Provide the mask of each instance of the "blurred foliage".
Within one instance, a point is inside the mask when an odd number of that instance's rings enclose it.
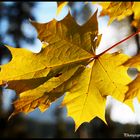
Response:
[[[29,18],[33,20],[35,19],[34,15],[32,15],[32,8],[34,7],[35,3],[31,2],[12,2],[11,4],[7,4],[3,2],[1,3],[0,4],[0,20],[2,23],[2,20],[7,20],[8,22],[8,27],[4,35],[1,31],[0,34],[0,41],[3,42],[5,37],[8,36],[12,39],[15,45],[13,46],[18,47],[22,46],[21,45],[21,40],[23,40],[27,42],[28,43],[33,43],[34,38],[33,37],[29,37],[25,36],[23,31],[22,30],[22,26],[25,22],[29,20]],[[3,28],[5,27],[0,27]]]
[[[84,123],[80,126],[76,132],[74,130],[74,123],[70,122],[66,122],[62,117],[62,110],[60,109],[56,109],[54,113],[57,119],[57,123],[44,122],[40,122],[36,120],[28,119],[26,119],[20,115],[18,115],[13,118],[9,121],[7,121],[8,117],[8,114],[0,114],[0,137],[3,138],[124,138],[124,134],[126,133],[131,134],[139,134],[140,130],[140,125],[128,124],[122,124],[117,122],[113,122],[110,118],[110,113],[106,115],[108,123],[108,125],[106,125],[103,121],[98,118],[93,119],[90,123]]]

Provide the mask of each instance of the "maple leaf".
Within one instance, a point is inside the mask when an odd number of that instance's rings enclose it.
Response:
[[[79,26],[69,14],[64,20],[60,21],[56,21],[55,19],[49,23],[45,24],[41,24],[33,22],[32,23],[37,29],[40,40],[44,43],[41,52],[37,54],[31,52],[25,49],[18,48],[14,48],[7,46],[11,52],[12,56],[12,60],[7,64],[0,66],[1,69],[0,74],[0,85],[8,84],[8,88],[15,89],[21,98],[14,103],[15,107],[15,111],[13,114],[20,112],[24,112],[26,113],[32,111],[36,107],[41,106],[45,106],[43,100],[44,96],[48,97],[48,93],[49,95],[55,97],[59,97],[55,94],[50,94],[55,88],[70,78],[74,73],[69,69],[74,66],[75,73],[82,64],[84,67],[86,61],[90,59],[94,56],[93,50],[98,44],[100,39],[95,39],[93,42],[94,37],[98,37],[97,32],[98,26],[97,22],[96,13],[83,27]],[[53,87],[47,92],[46,86]],[[36,106],[34,104],[35,101],[40,103],[36,104]],[[87,31],[83,29],[87,27]],[[64,70],[68,67],[67,71]],[[45,110],[42,107],[41,110]],[[70,73],[66,73],[70,71]],[[33,108],[32,106],[33,103]]]
[[[114,54],[105,54],[96,59],[92,62],[89,65],[81,74],[76,77],[75,77],[79,83],[71,89],[66,95],[63,102],[63,105],[67,105],[66,106],[68,110],[68,116],[70,116],[74,119],[76,124],[76,128],[77,128],[84,122],[88,122],[92,119],[97,116],[103,120],[104,122],[105,120],[105,113],[106,95],[110,95],[115,98],[122,102],[124,98],[125,94],[125,93],[128,89],[127,84],[130,83],[131,79],[130,78],[127,74],[127,67],[122,66],[122,63],[129,59],[127,55],[116,53],[112,53]]]
[[[73,76],[76,72],[80,70],[79,68],[83,66],[79,65],[80,66],[75,65],[70,65],[63,68],[62,74],[60,76],[54,77],[45,82],[36,88],[23,92],[20,94],[20,98],[14,102],[15,110],[12,114],[13,115],[14,115],[20,112],[28,113],[32,111],[36,108],[39,107],[39,108],[43,113],[50,105],[50,104],[62,95],[65,93],[61,92],[56,91],[56,90],[61,84],[65,85],[65,82]],[[72,86],[76,83],[74,83],[70,86]]]
[[[68,115],[74,119],[76,124],[77,129],[83,122],[87,121],[88,122],[96,116],[100,118],[105,121],[105,112],[106,96],[110,95],[119,100],[123,102],[125,93],[128,89],[127,84],[131,82],[130,78],[127,74],[127,67],[121,65],[130,58],[127,55],[118,53],[108,54],[101,53],[100,55],[96,55],[96,49],[98,46],[101,39],[101,35],[98,35],[98,31],[97,12],[95,13],[83,26],[79,26],[71,15],[69,13],[63,20],[59,21],[54,19],[48,23],[39,23],[32,21],[31,22],[36,28],[38,33],[38,37],[43,44],[41,52],[37,54],[31,52],[25,49],[8,47],[11,52],[12,56],[12,60],[7,64],[0,66],[1,69],[0,74],[0,85],[7,83],[9,88],[15,89],[19,93],[19,98],[14,103],[15,110],[12,115],[21,112],[28,113],[32,111],[38,107],[42,112],[46,110],[50,105],[54,101],[66,92],[66,95],[62,104],[67,106],[68,111]]]
[[[123,66],[128,66],[133,68],[137,68],[138,72],[138,74],[136,78],[130,83],[129,83],[128,87],[129,85],[129,89],[126,93],[125,96],[125,100],[130,99],[134,99],[132,98],[137,97],[140,103],[140,83],[139,85],[140,81],[140,55],[139,54],[131,58],[123,64],[125,65]]]
[[[107,6],[102,5],[103,9],[101,13],[101,16],[108,15],[109,15],[110,19],[108,24],[111,24],[115,19],[120,20],[124,19],[125,17],[131,15],[133,13],[132,8],[132,2],[110,2],[110,4],[111,5]]]
[[[121,20],[128,16],[132,15],[133,13],[134,15],[134,22],[133,20],[132,25],[137,26],[135,27],[139,27],[140,13],[140,8],[139,10],[140,4],[140,2],[110,2],[110,4],[104,4],[101,2],[102,3],[98,3],[103,7],[102,13],[101,11],[101,16],[108,15],[110,17],[109,24],[111,24],[114,20],[118,19],[116,20]]]
[[[50,45],[45,48],[38,54],[34,54],[24,49],[20,49],[16,48],[8,47],[12,53],[13,57],[13,58],[10,63],[1,66],[0,79],[2,85],[4,82],[8,84],[8,88],[15,89],[20,95],[20,99],[18,100],[14,103],[15,107],[15,111],[12,115],[17,113],[19,112],[23,112],[27,113],[31,111],[36,107],[40,107],[41,111],[43,111],[42,106],[47,102],[48,106],[48,102],[54,101],[57,98],[51,98],[55,96],[57,97],[62,95],[63,94],[52,95],[54,94],[48,95],[58,86],[71,77],[78,68],[82,66],[76,61],[73,65],[72,59],[72,55],[70,58],[70,62],[67,58],[65,53],[63,62],[59,57],[54,58],[56,62],[52,60],[52,57],[49,55],[47,55],[49,49],[49,53],[53,54],[56,49]],[[45,103],[44,97],[49,97],[49,99],[48,100],[47,98]],[[68,63],[72,64],[69,67],[67,64]],[[71,52],[74,54],[75,50]],[[78,57],[79,62],[80,61],[80,57]],[[35,103],[36,101],[36,106],[34,105]],[[55,56],[57,56],[56,53]],[[57,61],[58,58],[59,60]],[[84,62],[80,63],[81,64]]]
[[[74,18],[70,15],[70,13],[62,20],[61,21],[53,20],[49,23],[39,23],[31,21],[32,25],[37,29],[38,34],[38,38],[43,42],[48,42],[49,44],[53,44],[64,45],[67,43],[68,46],[69,44],[71,49],[71,45],[73,45],[78,46],[78,50],[79,49],[83,48],[82,49],[86,51],[88,53],[86,54],[91,53],[89,57],[95,53],[93,50],[95,50],[99,43],[101,38],[101,35],[98,35],[98,26],[97,17],[96,19],[97,12],[95,12],[95,13],[83,26],[79,26],[76,22]],[[77,54],[79,54],[78,51]],[[44,30],[45,29],[47,30]]]

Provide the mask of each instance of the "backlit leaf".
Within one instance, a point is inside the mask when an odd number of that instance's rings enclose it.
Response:
[[[126,94],[125,100],[128,99],[134,99],[132,98],[137,97],[140,103],[140,55],[137,55],[133,57],[123,64],[126,66],[128,66],[133,68],[137,68],[138,70],[138,74],[136,78],[129,84],[129,89]]]

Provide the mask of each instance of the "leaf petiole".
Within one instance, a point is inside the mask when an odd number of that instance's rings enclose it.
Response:
[[[122,40],[118,42],[104,51],[103,52],[99,54],[94,56],[94,59],[98,59],[97,58],[105,53],[113,48],[114,48],[125,41],[134,36],[140,33],[140,30],[134,33]]]

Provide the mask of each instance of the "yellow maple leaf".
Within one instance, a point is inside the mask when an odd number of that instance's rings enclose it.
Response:
[[[139,27],[140,15],[140,11],[139,6],[140,8],[140,2],[110,2],[109,6],[108,4],[102,4],[103,2],[101,4],[99,3],[103,8],[102,13],[101,11],[101,16],[108,15],[110,18],[109,23],[110,25],[113,21],[117,19],[117,20],[121,20],[128,16],[132,15],[133,13],[134,15],[134,21],[132,23],[133,26]]]
[[[0,66],[1,69],[0,74],[0,85],[8,84],[8,88],[11,88],[16,90],[20,97],[14,104],[15,106],[15,110],[14,114],[22,111],[26,113],[31,111],[34,108],[39,106],[41,110],[45,110],[44,99],[43,101],[44,96],[48,97],[48,94],[52,93],[56,87],[63,83],[71,77],[73,73],[70,69],[72,68],[76,71],[80,67],[86,63],[95,55],[93,50],[97,47],[101,36],[98,37],[97,32],[98,26],[97,22],[96,13],[88,22],[88,24],[85,24],[84,27],[87,28],[87,32],[82,26],[77,25],[73,18],[69,14],[63,21],[58,21],[54,20],[49,23],[43,24],[32,22],[32,23],[37,29],[40,40],[44,43],[41,52],[37,54],[31,52],[25,49],[18,48],[14,48],[7,46],[7,47],[11,52],[12,56],[12,60],[7,64]],[[57,97],[61,94],[56,95],[55,93],[50,95],[51,96],[49,102],[53,101],[52,96]],[[47,92],[47,86],[52,89]],[[35,101],[39,103],[34,106]],[[67,71],[64,69],[69,68]],[[96,26],[90,26],[94,24]]]
[[[98,45],[100,41],[101,37],[101,35],[98,35],[98,26],[97,17],[97,12],[95,12],[95,13],[83,26],[79,26],[76,22],[74,18],[70,15],[70,12],[63,20],[59,21],[58,21],[54,19],[51,22],[47,23],[39,23],[32,21],[31,22],[33,26],[37,29],[38,34],[38,38],[43,42],[47,42],[50,44],[56,44],[56,43],[62,46],[63,45],[65,46],[66,43],[71,46],[71,45],[75,45],[80,47],[86,51],[92,54],[96,53],[94,51],[95,49]]]
[[[111,24],[115,19],[120,20],[124,19],[125,17],[131,15],[133,13],[132,8],[132,2],[110,2],[109,6],[106,6],[102,5],[103,9],[101,13],[101,16],[107,15],[111,18],[110,19],[108,24]]]
[[[81,74],[74,78],[78,81],[78,84],[69,90],[66,95],[63,102],[63,105],[66,105],[68,112],[68,116],[72,117],[74,120],[76,124],[76,129],[84,122],[88,122],[96,116],[100,118],[105,122],[105,113],[106,95],[110,95],[115,98],[122,102],[124,98],[125,94],[125,93],[128,89],[127,84],[130,83],[131,79],[130,78],[127,74],[127,70],[128,68],[121,65],[122,63],[126,61],[129,57],[123,54],[116,53],[112,54],[105,54],[96,59],[92,62],[89,65]]]
[[[140,55],[137,55],[131,58],[126,62],[125,61],[124,65],[127,66],[134,68],[137,68],[138,70],[138,74],[136,78],[127,86],[129,86],[129,90],[126,92],[125,96],[125,100],[130,99],[134,99],[132,98],[137,97],[140,103]]]
[[[62,91],[61,93],[55,92],[56,88],[58,88],[61,84],[65,85],[64,83],[73,76],[80,67],[82,67],[82,65],[77,66],[77,63],[75,66],[75,64],[73,65],[65,66],[63,69],[63,70],[61,75],[57,77],[54,77],[45,82],[36,88],[23,92],[20,94],[20,98],[14,102],[15,110],[12,115],[14,115],[20,112],[28,113],[32,111],[37,107],[43,112],[50,106],[50,102],[51,103],[61,96],[63,93]]]
[[[13,58],[9,63],[1,66],[0,77],[0,85],[6,83],[10,86],[8,87],[17,90],[19,94],[19,98],[14,103],[15,110],[12,115],[21,112],[27,113],[34,110],[35,108],[39,107],[41,111],[45,111],[49,106],[55,100],[66,92],[66,95],[63,104],[67,106],[68,111],[68,115],[74,118],[76,125],[77,129],[80,125],[80,124],[86,121],[88,122],[92,119],[97,116],[105,122],[105,110],[106,96],[110,95],[119,100],[123,102],[125,93],[129,87],[126,86],[131,80],[127,74],[128,67],[121,66],[123,65],[121,64],[128,60],[129,57],[127,55],[118,53],[108,54],[96,55],[96,49],[98,46],[101,39],[101,35],[98,35],[98,31],[97,12],[82,26],[79,26],[75,21],[73,17],[69,13],[62,21],[56,21],[54,18],[51,22],[42,24],[32,21],[32,23],[36,28],[38,33],[38,37],[41,41],[44,44],[40,53],[35,54],[25,49],[8,47],[11,52]]]

